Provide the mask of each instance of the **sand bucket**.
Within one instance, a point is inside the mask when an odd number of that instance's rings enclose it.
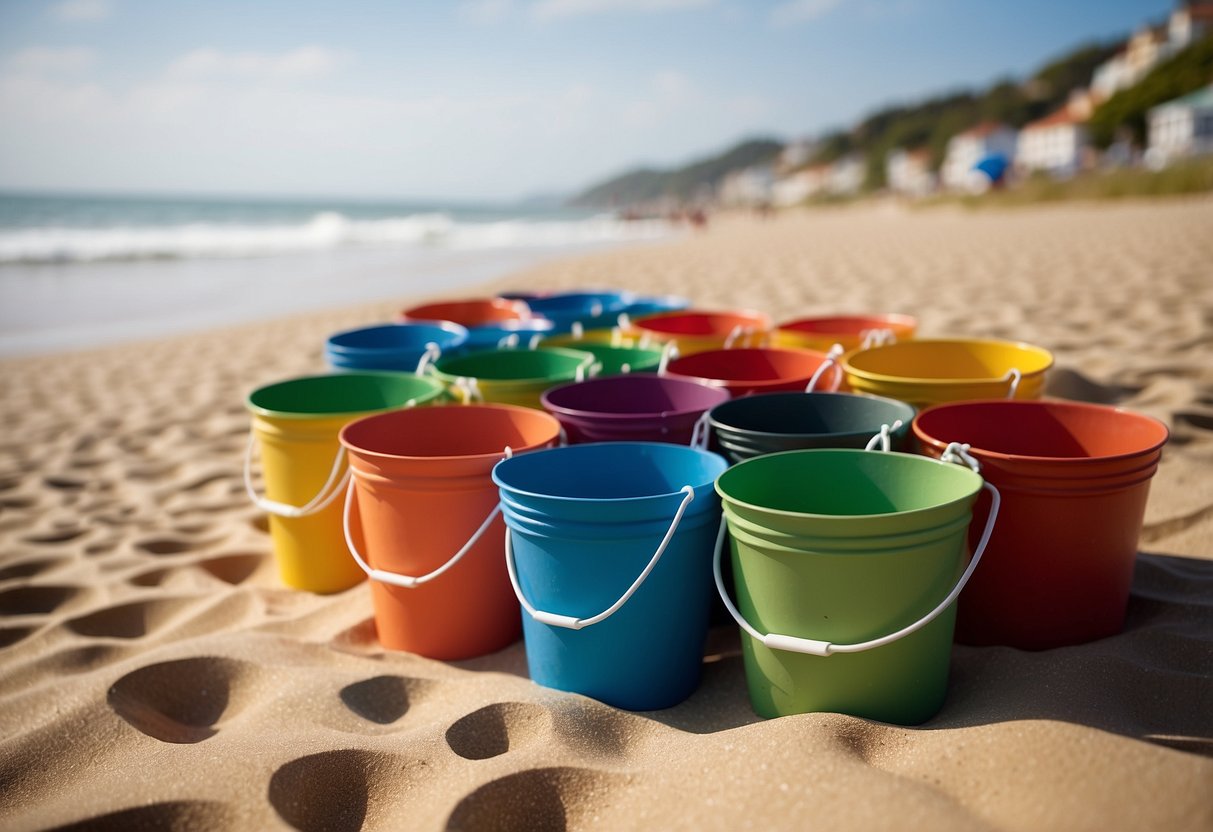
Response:
[[[1046,649],[1111,636],[1122,630],[1149,486],[1168,436],[1167,428],[1155,419],[1110,407],[1059,401],[1020,402],[980,401],[941,405],[922,412],[914,423],[914,431],[927,453],[938,455],[953,440],[972,445],[970,453],[981,462],[984,476],[1003,492],[1002,519],[990,542],[985,564],[960,598],[957,638],[965,643],[1007,645],[1023,649]],[[974,511],[979,519],[986,510],[983,500]]]
[[[412,307],[401,311],[398,318],[402,321],[450,321],[469,329],[509,321],[525,320],[531,317],[531,311],[525,302],[503,298],[475,298],[431,303]]]
[[[904,450],[915,410],[905,403],[879,397],[827,392],[799,393],[788,392],[765,394],[734,399],[714,407],[708,414],[708,424],[721,452],[734,464],[758,455],[808,448],[864,448],[883,426],[889,426],[891,450]]]
[[[585,333],[585,337],[559,336],[540,342],[542,347],[563,346],[592,354],[596,358],[597,376],[624,374],[634,372],[658,372],[669,353],[660,346],[635,346],[635,339],[623,337],[613,340],[609,337],[612,330],[598,330]],[[594,337],[600,333],[605,333],[604,337]]]
[[[971,468],[901,453],[846,449],[809,449],[756,457],[730,468],[717,481],[729,533],[737,605],[729,597],[721,578],[720,553],[727,525],[720,525],[714,571],[721,598],[740,626],[747,683],[755,712],[766,717],[825,710],[901,724],[918,724],[935,715],[945,698],[955,617],[955,600],[978,564],[996,516],[997,492],[987,484],[996,501],[983,538],[967,568],[964,560],[972,506],[984,482]]]
[[[448,386],[454,397],[463,401],[485,401],[541,408],[540,397],[545,390],[556,385],[590,377],[595,363],[595,357],[589,353],[562,348],[524,349],[493,349],[438,360],[431,367],[432,375]]]
[[[711,599],[710,559],[720,506],[711,485],[727,464],[716,454],[670,444],[622,442],[580,445],[529,454],[501,462],[494,471],[508,530],[506,557],[516,594],[523,607],[523,626],[530,677],[543,686],[580,693],[620,708],[643,711],[673,706],[690,695],[698,684]]]
[[[631,318],[636,318],[660,313],[685,310],[692,305],[687,298],[675,295],[662,295],[660,296],[639,296],[632,298],[625,310],[626,314]]]
[[[529,347],[536,345],[543,339],[555,331],[555,324],[547,319],[535,317],[513,321],[501,321],[468,329],[469,336],[462,352],[466,353],[500,348]]]
[[[709,350],[678,358],[669,362],[666,372],[670,376],[686,378],[712,386],[720,387],[736,397],[762,392],[789,391],[804,391],[814,379],[827,360],[827,354],[804,350],[760,348],[750,348]],[[841,373],[834,373],[834,383],[840,379]]]
[[[1041,395],[1047,370],[1052,366],[1053,357],[1047,350],[1021,342],[969,339],[934,339],[908,341],[852,351],[841,358],[849,387],[855,391],[901,400],[921,408],[940,402],[990,398],[1036,399]]]
[[[771,326],[769,317],[762,313],[748,310],[726,311],[708,311],[684,310],[648,316],[632,321],[632,329],[660,343],[673,341],[682,357],[709,350],[762,346]]]
[[[590,329],[614,326],[620,313],[625,311],[632,297],[630,293],[613,291],[587,291],[583,292],[567,292],[536,297],[527,301],[532,312],[553,321],[557,332],[569,332],[576,323],[586,329]]]
[[[846,350],[907,340],[912,338],[917,328],[917,319],[906,315],[892,314],[827,316],[798,318],[780,324],[771,335],[773,346],[827,351],[835,344],[840,344]]]
[[[324,350],[326,363],[334,370],[369,370],[416,371],[428,353],[430,361],[445,353],[456,351],[467,341],[468,331],[461,325],[445,321],[420,322],[389,324],[348,330],[336,333],[327,339]]]
[[[245,404],[252,414],[252,429],[244,470],[246,490],[254,503],[268,513],[274,555],[282,581],[290,587],[324,594],[345,589],[362,580],[363,574],[348,553],[341,527],[341,508],[332,502],[344,491],[347,468],[337,434],[346,424],[370,413],[437,402],[444,398],[444,387],[436,380],[398,373],[353,372],[296,378],[258,388],[249,395]],[[258,494],[252,480],[253,455],[258,444],[261,450],[265,495]]]
[[[728,399],[728,392],[683,379],[645,374],[635,374],[593,379],[552,388],[542,395],[542,405],[562,423],[570,443],[609,441],[653,441],[687,445],[692,440],[696,424],[706,411]]]
[[[497,489],[490,477],[493,466],[507,456],[555,444],[560,426],[550,415],[528,408],[491,404],[413,409],[382,414],[355,421],[341,430],[340,439],[348,454],[352,476],[347,493],[344,518],[348,545],[358,566],[370,577],[377,632],[383,646],[441,660],[462,659],[493,652],[517,640],[520,633],[519,613],[502,558],[504,526],[499,517]]]

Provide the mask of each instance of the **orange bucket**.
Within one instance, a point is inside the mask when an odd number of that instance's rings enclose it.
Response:
[[[781,323],[772,335],[773,346],[827,351],[835,344],[841,344],[846,352],[866,345],[908,340],[913,337],[917,329],[917,320],[910,316],[898,314],[877,314],[812,317],[801,318]]]
[[[464,659],[496,651],[519,639],[522,619],[504,564],[504,524],[500,516],[498,491],[491,478],[492,468],[505,457],[555,445],[561,427],[555,418],[537,409],[497,404],[477,404],[401,410],[355,421],[341,430],[340,441],[347,451],[352,474],[344,512],[345,531],[352,556],[371,580],[373,605],[379,640],[386,647],[441,660]]]
[[[453,322],[470,329],[476,327],[508,321],[529,319],[532,315],[529,308],[523,301],[500,298],[476,298],[433,303],[411,307],[400,312],[397,319],[402,322],[439,320]]]
[[[771,326],[771,319],[763,313],[751,310],[717,311],[685,310],[647,316],[633,321],[633,328],[643,339],[645,335],[659,343],[674,342],[680,355],[684,356],[709,350],[739,347],[755,347],[763,345]]]

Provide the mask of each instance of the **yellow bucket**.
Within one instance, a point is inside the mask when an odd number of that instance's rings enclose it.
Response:
[[[834,344],[840,344],[847,351],[857,349],[863,346],[897,342],[912,339],[917,329],[917,320],[911,316],[899,314],[877,314],[873,315],[844,315],[798,318],[780,324],[772,334],[772,344],[777,347],[806,349],[827,352]]]
[[[560,384],[583,380],[591,376],[596,359],[591,353],[560,347],[541,347],[536,349],[523,348],[486,350],[438,359],[430,368],[433,377],[447,385],[453,397],[462,401],[481,401],[542,409],[540,397],[547,389]]]
[[[348,372],[338,374],[295,378],[262,387],[250,393],[245,403],[252,416],[252,431],[245,463],[245,484],[252,501],[267,512],[274,555],[283,583],[293,588],[319,593],[337,592],[355,585],[366,576],[349,553],[343,532],[342,511],[347,473],[344,453],[337,436],[346,424],[371,413],[441,401],[445,391],[438,381],[397,372]],[[252,481],[253,455],[259,444],[265,493],[259,495]]]
[[[851,351],[842,357],[842,364],[848,384],[853,391],[901,400],[919,408],[943,402],[995,398],[1038,399],[1042,394],[1046,372],[1054,363],[1050,351],[1025,343],[996,340],[955,338],[916,340]]]

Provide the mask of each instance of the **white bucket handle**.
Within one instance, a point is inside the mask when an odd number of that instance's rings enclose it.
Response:
[[[1023,377],[1022,372],[1016,368],[1012,368],[1003,376],[1003,380],[1008,381],[1009,385],[1007,396],[1008,399],[1014,399]]]
[[[575,372],[574,381],[580,382],[590,378],[596,377],[601,369],[602,365],[598,362],[596,357],[591,354],[578,365]]]
[[[630,317],[627,312],[620,312],[616,319],[616,325],[613,329],[612,340],[613,344],[616,337],[621,337],[624,332],[630,330],[631,322]]]
[[[668,366],[671,361],[679,357],[679,352],[675,342],[671,340],[665,343],[662,347],[662,352],[657,372],[658,374],[663,376],[668,374]]]
[[[742,342],[741,345],[746,347],[753,346],[752,342],[754,337],[759,331],[758,327],[737,324],[732,329],[726,338],[723,344],[723,349],[731,349],[738,345],[738,342]]]
[[[342,473],[342,466],[345,460],[344,449],[339,447],[327,480],[316,495],[302,506],[297,506],[269,499],[256,491],[252,481],[253,456],[256,444],[256,433],[254,428],[250,433],[244,461],[244,483],[246,492],[254,504],[267,513],[286,518],[297,518],[312,515],[327,508],[341,491],[349,476],[348,468]]]
[[[879,443],[882,452],[889,452],[891,449],[891,433],[901,428],[904,424],[902,420],[896,420],[891,424],[882,424],[880,429],[868,442],[865,447],[865,450],[874,450]]]
[[[455,379],[451,386],[452,392],[457,393],[461,404],[468,404],[474,402],[484,402],[485,400],[482,392],[480,391],[477,380],[473,377],[465,376],[460,376]]]
[[[519,333],[515,332],[504,336],[497,341],[497,349],[513,349],[518,347],[520,342]]]
[[[689,447],[701,450],[707,450],[710,438],[710,424],[709,411],[705,410],[701,416],[697,419],[694,425]]]
[[[419,377],[427,375],[434,363],[441,358],[442,352],[440,345],[435,342],[427,342],[425,346],[425,350],[418,363],[415,373]]]
[[[343,514],[343,530],[347,546],[353,558],[369,579],[408,589],[412,589],[425,584],[439,577],[452,568],[475,546],[500,512],[502,506],[498,502],[483,522],[458,552],[437,568],[421,576],[410,576],[386,570],[371,568],[354,543],[350,525],[351,507],[355,501],[355,480],[351,477],[347,488]],[[512,449],[507,445],[504,450],[504,458],[512,458]]]
[[[874,328],[873,329],[861,330],[860,335],[862,349],[893,344],[897,342],[896,334],[891,328]]]
[[[726,529],[726,518],[722,516],[713,558],[713,573],[718,592],[725,606],[738,625],[752,637],[771,649],[824,657],[837,653],[857,653],[888,645],[909,635],[924,627],[945,611],[957,598],[968,582],[984,554],[993,531],[1000,505],[1000,493],[996,487],[984,481],[982,487],[989,491],[992,499],[990,513],[976,551],[956,585],[940,604],[918,620],[893,633],[864,642],[848,644],[835,644],[825,641],[780,634],[761,634],[739,612],[725,589],[721,572],[721,555]],[[972,467],[978,464],[963,446],[953,442],[938,462],[944,464],[959,461]]]
[[[827,352],[825,361],[816,369],[805,388],[805,392],[813,392],[817,389],[817,385],[827,371],[833,370],[833,378],[830,390],[822,392],[836,392],[842,384],[843,376],[843,370],[839,359],[846,350],[841,344],[835,343]]]
[[[685,495],[674,516],[670,526],[654,554],[644,569],[632,584],[616,602],[600,613],[588,618],[580,618],[538,610],[528,601],[518,581],[512,547],[512,532],[507,528],[505,536],[505,557],[509,578],[515,594],[524,610],[535,620],[541,623],[567,629],[578,630],[601,622],[617,612],[636,592],[654,569],[673,537],[687,507],[695,498],[693,486],[687,485],[680,489]]]

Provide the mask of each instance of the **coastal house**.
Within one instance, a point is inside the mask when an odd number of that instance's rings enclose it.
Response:
[[[1101,100],[1106,100],[1119,91],[1135,85],[1159,63],[1173,55],[1213,30],[1213,2],[1185,3],[1173,10],[1166,24],[1161,26],[1145,26],[1138,30],[1118,53],[1095,69],[1090,90]]]
[[[1089,152],[1089,136],[1086,126],[1086,119],[1067,107],[1026,125],[1020,131],[1015,160],[1015,168],[1023,173],[1046,172],[1058,177],[1072,176],[1081,169],[1084,159]]]
[[[850,196],[858,193],[863,185],[866,173],[866,166],[863,155],[851,154],[835,161],[829,168],[826,187],[829,193],[839,196]]]
[[[821,164],[804,168],[775,181],[772,190],[772,204],[781,207],[788,207],[798,205],[825,191],[828,182],[830,165]]]
[[[1017,135],[1015,130],[1003,124],[990,122],[984,122],[951,138],[941,170],[941,181],[946,188],[958,190],[974,190],[989,184],[987,180],[975,171],[976,165],[987,157],[1001,156],[1009,163],[1016,155]]]
[[[816,151],[818,146],[816,142],[809,139],[802,139],[789,142],[780,153],[777,162],[777,169],[781,171],[795,171],[803,167],[810,159]]]
[[[896,193],[917,197],[925,196],[935,190],[937,177],[930,168],[931,156],[929,149],[923,148],[912,150],[897,148],[889,153],[886,160],[886,180],[889,188]]]
[[[1173,50],[1177,51],[1184,48],[1213,30],[1213,2],[1204,2],[1200,3],[1184,3],[1173,11],[1168,21],[1168,36]]]
[[[726,174],[717,191],[717,199],[722,205],[730,207],[750,207],[770,204],[772,197],[772,189],[775,179],[773,166],[769,165],[755,165]]]
[[[1148,115],[1148,142],[1147,159],[1152,166],[1157,167],[1164,165],[1176,158],[1213,152],[1213,84],[1190,94],[1152,108]]]

